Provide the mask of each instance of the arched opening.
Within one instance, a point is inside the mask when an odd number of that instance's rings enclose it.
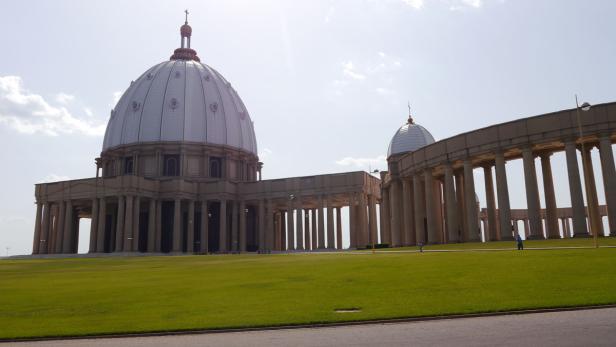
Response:
[[[164,158],[163,175],[166,176],[178,176],[179,174],[179,156],[177,155],[165,155]]]
[[[209,161],[210,174],[209,172],[210,177],[216,178],[220,178],[222,177],[222,173],[221,166],[222,162],[221,158],[215,157],[211,157]]]

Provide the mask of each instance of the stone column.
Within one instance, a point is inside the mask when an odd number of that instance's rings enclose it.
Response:
[[[54,254],[54,240],[56,236],[56,232],[57,210],[57,203],[50,203],[50,218],[48,235],[46,239],[47,250],[48,254]],[[60,243],[63,241],[60,239]]]
[[[133,226],[134,226],[133,220],[134,214],[133,208],[134,196],[126,196],[126,206],[124,226],[124,230],[123,249],[124,252],[132,252],[132,242],[134,234]]]
[[[318,213],[318,249],[325,249],[325,229],[324,206],[324,202],[322,197],[319,197],[318,202],[317,215]],[[351,233],[354,233],[356,231],[351,230]]]
[[[499,240],[513,240],[512,234],[510,202],[509,198],[507,176],[504,155],[500,150],[495,153],[495,165],[496,183],[498,198],[499,231],[498,229]]]
[[[540,205],[534,156],[530,147],[525,147],[522,151],[523,155],[524,175],[525,181],[526,195],[530,232],[529,239],[544,239],[543,234],[540,211]]]
[[[106,216],[106,202],[105,198],[99,198],[99,210],[97,240],[97,244],[96,253],[103,253],[105,252]],[[109,246],[113,248],[113,245]],[[111,232],[113,235],[113,230]]]
[[[335,237],[333,209],[332,203],[330,199],[328,198],[326,203],[327,207],[327,242],[327,248],[330,249],[334,249],[335,247]]]
[[[586,223],[586,215],[581,185],[581,181],[579,175],[579,168],[577,160],[577,155],[575,141],[569,140],[565,142],[565,148],[566,156],[569,187],[573,216],[572,218],[574,237],[588,237],[588,231]]]
[[[36,212],[35,225],[34,232],[33,249],[32,254],[39,254],[41,240],[41,236],[42,214],[42,205],[41,203],[37,203],[37,208]]]
[[[266,217],[265,208],[265,203],[263,199],[258,200],[258,249],[260,253],[266,250],[266,224],[265,215]]]
[[[557,207],[550,159],[551,153],[545,153],[540,156],[541,160],[542,171],[545,201],[546,207],[546,225],[548,238],[555,239],[560,238],[560,233],[558,225]]]
[[[63,221],[64,227],[62,241],[62,249],[61,253],[67,254],[72,252],[73,245],[75,237],[73,234],[74,230],[73,229],[73,208],[71,200],[67,200],[65,209],[64,222]],[[60,240],[57,241],[60,242]]]
[[[336,249],[341,250],[342,248],[342,241],[343,243],[342,234],[342,226],[341,211],[341,207],[337,207],[336,210]]]
[[[295,239],[294,216],[294,201],[293,199],[289,199],[287,207],[287,216],[286,220],[287,224],[287,234],[288,246],[288,250],[294,250],[296,249],[295,244]]]
[[[311,250],[311,242],[310,237],[311,233],[310,228],[310,209],[305,209],[303,210],[304,230],[304,242],[305,250]]]
[[[280,214],[280,221],[279,225],[280,231],[280,250],[284,251],[287,250],[287,241],[286,232],[287,234],[286,226],[286,222],[287,212],[281,209]]]
[[[426,168],[424,171],[425,195],[425,206],[426,210],[427,232],[428,238],[425,243],[432,244],[438,243],[437,227],[437,223],[435,207],[435,202],[434,181],[431,168]]]
[[[275,233],[274,228],[275,224],[274,220],[276,217],[273,208],[273,204],[272,200],[268,200],[266,204],[266,211],[265,216],[266,214],[265,239],[265,247],[267,251],[271,251],[275,246],[275,236],[274,238]]]
[[[378,232],[377,228],[376,209],[376,197],[372,194],[368,196],[368,207],[369,229],[369,243],[378,244]],[[332,247],[333,249],[333,244]]]
[[[174,204],[173,230],[172,252],[177,253],[182,252],[182,232],[181,227],[182,223],[181,206],[181,199],[175,199]]]
[[[194,243],[195,244],[194,234],[195,236],[195,201],[191,199],[189,202],[188,206],[187,241],[187,253],[195,253]]]
[[[155,252],[156,234],[156,200],[152,198],[149,202],[148,213],[148,224],[147,247],[147,252],[151,253]]]
[[[563,238],[567,238],[568,237],[567,232],[567,219],[565,218],[561,218],[561,224],[562,228]]]
[[[526,239],[527,238],[531,235],[530,232],[530,226],[529,219],[524,219],[525,235]]]
[[[496,201],[495,197],[491,165],[485,165],[484,168],[484,178],[486,197],[488,218],[487,223],[488,226],[486,230],[486,241],[495,241],[499,239],[498,226],[496,220]]]
[[[402,179],[402,209],[403,229],[401,232],[401,239],[400,241],[403,246],[407,246],[415,244],[414,219],[414,215],[412,186],[412,182],[408,179]]]
[[[470,242],[476,242],[480,241],[479,227],[478,222],[478,215],[476,197],[472,162],[468,157],[464,162],[464,182],[465,202],[467,229],[468,236],[467,240]]]
[[[239,207],[237,201],[231,201],[227,203],[231,204],[231,240],[230,251],[235,252],[239,251],[239,230],[238,226],[239,216]]]
[[[514,220],[512,224],[513,226],[513,231],[514,237],[516,234],[517,236],[519,231],[518,228],[518,221],[516,220]]]
[[[311,245],[312,250],[316,250],[318,248],[317,231],[317,216],[316,209],[312,209],[310,210],[311,216]]]
[[[299,199],[296,202],[296,210],[295,208],[296,214],[296,241],[297,245],[296,249],[301,250],[305,250],[304,242],[303,227],[304,223],[302,203]]]
[[[605,135],[600,137],[600,143],[599,147],[604,188],[606,204],[607,204],[607,213],[609,224],[610,236],[616,236],[616,174],[611,138],[607,135]]]
[[[53,244],[54,246],[53,252],[57,254],[63,253],[63,242],[65,223],[66,208],[66,204],[64,201],[60,201],[58,211],[57,209],[56,231]],[[90,244],[92,241],[90,239]]]
[[[462,170],[457,173],[454,172],[454,176],[456,185],[456,200],[457,204],[456,208],[458,212],[458,238],[459,242],[464,242],[468,240],[467,223],[466,205],[465,200],[466,198],[464,186],[464,174]]]
[[[349,201],[349,228],[350,244],[350,248],[357,248],[357,242],[355,232],[357,228],[357,215],[356,210],[357,212],[356,199],[355,194],[351,194]]]
[[[48,246],[47,248],[49,233],[51,218],[51,205],[49,202],[45,202],[43,206],[43,218],[39,250],[39,254],[48,254]]]
[[[358,208],[357,212],[358,216],[358,226],[356,235],[357,239],[357,245],[362,248],[367,246],[367,242],[368,226],[367,203],[365,194],[361,193],[358,200]]]
[[[454,182],[453,169],[451,163],[447,162],[445,165],[444,174],[445,196],[447,228],[448,241],[454,243],[459,242],[458,227],[458,221],[457,208],[455,194]]]
[[[599,208],[597,196],[595,179],[594,174],[594,170],[592,165],[591,146],[585,146],[585,155],[583,155],[583,170],[585,178],[586,196],[587,194],[588,213],[590,228],[594,236],[595,231],[599,236],[603,236],[603,230],[601,220],[599,213]]]
[[[426,216],[425,199],[425,191],[421,181],[421,174],[416,174],[413,179],[414,207],[415,234],[416,232],[416,243],[419,244],[419,243],[426,244],[427,240],[426,237],[425,220]]]
[[[433,192],[435,193],[434,200],[437,224],[436,222],[437,243],[445,243],[447,239],[445,234],[444,215],[443,207],[444,209],[443,193],[444,195],[442,181],[438,179],[433,179]]]
[[[91,221],[90,234],[89,253],[97,253],[97,243],[98,235],[97,237],[98,225],[98,199],[93,197],[92,202],[92,208]]]
[[[133,230],[132,235],[133,239],[132,246],[132,252],[139,252],[140,234],[140,211],[141,201],[140,196],[135,196],[134,205]]]
[[[380,226],[381,224],[380,233],[381,241],[382,243],[391,245],[391,230],[390,225],[391,221],[390,208],[390,196],[388,187],[384,187],[382,190],[382,195],[380,205]]]
[[[155,244],[154,248],[155,252],[161,252],[162,250],[162,201],[157,199],[156,204],[156,216],[155,231],[156,235],[155,240]]]
[[[247,210],[246,204],[244,200],[239,201],[239,252],[247,252],[247,226],[246,222]]]
[[[227,201],[223,199],[220,202],[219,230],[219,252],[223,253],[228,251],[227,244],[227,212],[226,214],[227,206]]]
[[[391,222],[390,226],[391,230],[391,243],[392,247],[397,247],[402,246],[401,237],[402,223],[403,223],[401,215],[402,207],[401,186],[400,182],[397,178],[390,181],[390,196]]]
[[[209,250],[209,211],[208,207],[207,200],[201,200],[201,207],[200,214],[201,212],[200,229],[200,252],[207,254]]]

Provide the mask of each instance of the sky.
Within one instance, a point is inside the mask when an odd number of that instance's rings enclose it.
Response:
[[[150,67],[167,59],[180,44],[179,30],[187,7],[193,32],[191,47],[196,49],[202,61],[220,71],[241,95],[255,126],[264,179],[386,168],[385,157],[390,139],[407,118],[409,101],[415,121],[429,130],[437,140],[498,123],[574,107],[576,95],[592,104],[616,101],[616,36],[616,2],[608,0],[347,0],[279,1],[275,0],[179,1],[21,1],[0,1],[0,189],[0,254],[30,254],[35,216],[34,183],[95,176],[94,158],[100,155],[105,126],[115,102],[133,80]],[[521,160],[507,164],[512,208],[526,208]],[[564,156],[555,153],[553,161],[558,207],[569,206]],[[475,169],[476,187],[481,203],[485,207],[482,171]],[[595,171],[600,203],[605,203],[599,167]],[[541,189],[541,169],[537,161],[539,184]]]

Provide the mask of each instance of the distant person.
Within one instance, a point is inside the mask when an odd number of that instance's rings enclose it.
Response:
[[[523,242],[523,241],[520,235],[518,233],[516,236],[517,248],[518,250],[522,250],[524,249]]]

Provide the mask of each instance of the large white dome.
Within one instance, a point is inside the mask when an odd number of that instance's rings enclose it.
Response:
[[[214,69],[200,62],[196,54],[191,55],[192,49],[178,49],[170,61],[163,62],[149,69],[129,86],[111,113],[104,138],[103,151],[127,144],[162,142],[183,142],[224,145],[244,150],[257,155],[257,147],[253,124],[243,102],[227,80]]]
[[[434,137],[422,126],[414,123],[410,116],[408,122],[401,126],[390,141],[388,152],[388,157],[398,154],[415,151],[420,148],[435,142]]]

